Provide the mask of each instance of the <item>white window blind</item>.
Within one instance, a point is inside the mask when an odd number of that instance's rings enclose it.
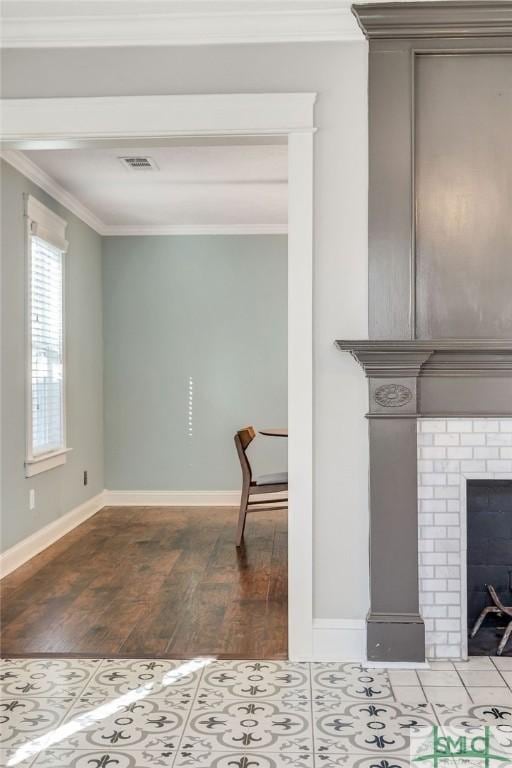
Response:
[[[66,460],[65,407],[64,332],[64,261],[67,244],[65,238],[66,222],[32,196],[26,198],[26,212],[28,228],[27,279],[28,283],[27,298],[27,442],[26,475],[31,476],[63,464]]]
[[[31,343],[31,382],[32,454],[33,458],[64,448],[63,342],[63,255],[61,251],[38,237],[31,237],[31,280],[30,303]]]

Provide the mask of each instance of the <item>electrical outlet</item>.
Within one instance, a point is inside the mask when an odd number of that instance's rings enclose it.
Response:
[[[83,475],[83,482],[84,486],[87,486],[88,482],[88,471],[86,470],[84,470]]]
[[[35,507],[35,491],[34,489],[30,489],[29,494],[29,507],[32,511]]]

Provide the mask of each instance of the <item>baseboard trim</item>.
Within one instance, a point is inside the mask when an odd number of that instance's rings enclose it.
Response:
[[[364,619],[359,620],[351,619],[313,619],[313,661],[336,661],[340,662],[351,661],[363,662],[366,658],[366,623]]]
[[[367,668],[382,669],[380,668],[389,669],[402,669],[406,670],[423,669],[427,670],[432,668],[428,661],[422,662],[381,662],[368,660],[364,663]]]
[[[104,506],[216,506],[220,507],[229,506],[240,506],[240,491],[165,491],[105,490],[104,495]]]
[[[96,513],[104,506],[104,493],[102,492],[76,507],[16,544],[11,548],[0,554],[0,578],[4,577],[19,567]]]

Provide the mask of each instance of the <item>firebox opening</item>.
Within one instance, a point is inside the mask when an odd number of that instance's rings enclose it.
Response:
[[[483,480],[468,480],[467,487],[467,602],[468,648],[469,655],[496,655],[507,628],[512,623],[512,480]],[[480,627],[472,639],[471,634],[482,611],[488,607],[494,610],[487,613]],[[512,633],[500,655],[512,657]],[[494,587],[498,602],[490,594],[489,587]],[[498,609],[500,604],[510,610],[510,615]]]

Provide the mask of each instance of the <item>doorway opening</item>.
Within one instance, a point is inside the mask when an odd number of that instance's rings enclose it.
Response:
[[[287,570],[282,565],[284,525],[274,521],[273,515],[282,516],[282,510],[259,511],[257,513],[251,513],[245,535],[245,551],[241,548],[236,553],[236,567],[229,566],[223,575],[222,568],[215,568],[215,557],[220,556],[226,542],[221,533],[216,544],[213,560],[209,560],[213,565],[212,582],[216,587],[212,590],[224,596],[217,601],[217,610],[215,609],[215,599],[203,596],[201,602],[207,613],[218,619],[222,610],[221,603],[225,605],[225,586],[232,574],[251,571],[251,553],[248,546],[252,528],[260,524],[273,526],[272,545],[269,547],[267,542],[266,551],[272,551],[271,557],[276,557],[273,564],[262,565],[267,581],[266,599],[274,597],[281,603],[276,627],[279,626],[280,640],[270,648],[272,633],[267,631],[268,627],[260,620],[258,625],[258,611],[253,610],[254,626],[259,625],[261,640],[253,654],[260,657],[279,658],[287,655],[295,660],[312,658],[311,488],[312,488],[312,471],[311,471],[311,233],[312,233],[312,130],[310,123],[314,98],[309,94],[282,95],[284,100],[279,109],[270,110],[262,120],[261,102],[267,98],[276,106],[276,95],[257,98],[234,96],[234,97],[189,97],[187,110],[182,111],[177,122],[181,125],[170,130],[168,123],[176,117],[172,109],[173,100],[179,100],[182,107],[183,97],[158,97],[166,102],[164,109],[166,128],[154,131],[159,135],[158,139],[142,135],[147,131],[147,114],[142,122],[145,122],[144,131],[130,131],[130,138],[128,140],[121,125],[119,109],[111,109],[110,116],[107,114],[109,110],[96,111],[98,125],[93,134],[78,136],[83,129],[79,120],[74,127],[70,125],[78,115],[67,112],[67,126],[63,134],[62,123],[59,125],[58,138],[50,125],[39,125],[36,114],[41,107],[36,100],[23,106],[25,111],[34,106],[34,123],[29,142],[22,138],[23,129],[19,127],[9,133],[7,153],[22,150],[26,153],[85,152],[105,149],[126,150],[126,156],[144,156],[154,153],[162,143],[169,146],[181,144],[189,148],[200,146],[207,135],[212,146],[233,146],[236,135],[239,144],[249,147],[284,147],[288,153],[286,164],[288,170],[287,180],[291,194],[288,201],[288,267],[284,269],[288,283],[288,302],[284,304],[284,314],[288,321],[288,342],[284,354],[282,349],[275,357],[276,362],[272,376],[266,376],[269,384],[276,387],[278,367],[283,368],[283,357],[288,359],[288,382],[285,388],[288,417],[285,422],[282,418],[272,417],[271,408],[278,404],[280,398],[282,404],[282,384],[278,385],[281,395],[268,394],[261,398],[265,403],[270,417],[262,423],[263,417],[243,419],[241,417],[231,421],[231,432],[237,431],[251,422],[259,421],[254,425],[260,433],[252,449],[258,454],[258,445],[274,446],[261,461],[255,456],[252,457],[256,469],[255,475],[277,474],[271,470],[277,470],[278,475],[284,466],[278,465],[271,455],[284,451],[283,431],[290,427],[289,486],[290,485],[290,559],[289,568],[290,592],[287,611],[286,606],[286,590]],[[122,561],[109,554],[108,546],[113,538],[119,544],[132,516],[143,507],[143,512],[150,516],[159,510],[171,506],[180,510],[182,526],[176,541],[181,537],[181,545],[185,546],[185,539],[197,541],[204,530],[204,518],[197,524],[192,521],[194,507],[205,505],[213,509],[225,508],[234,502],[240,491],[218,485],[205,489],[203,486],[198,488],[175,487],[170,490],[145,483],[145,487],[113,487],[109,482],[96,499],[104,514],[108,512],[117,525],[116,534],[113,537],[105,529],[96,537],[103,540],[104,567],[114,573],[116,568],[122,568]],[[126,398],[123,406],[121,400],[105,408],[105,434],[107,435],[116,405],[125,409],[124,424],[135,424],[134,432],[143,437],[143,431],[136,428],[141,409],[138,404],[144,396],[148,401],[154,400],[155,380],[160,384],[158,374],[148,358],[147,338],[141,333],[141,318],[162,320],[158,314],[156,301],[148,301],[144,311],[137,314],[137,291],[132,292],[132,312],[125,312],[124,317],[119,315],[113,320],[113,324],[123,325],[123,331],[131,331],[125,335],[132,342],[127,344],[128,352],[122,342],[116,345],[112,358],[124,351],[126,368],[122,375],[123,383],[133,385],[136,395]],[[181,448],[178,448],[173,467],[180,465],[183,468],[198,461],[208,471],[217,465],[211,457],[218,458],[215,448],[203,444],[208,442],[200,440],[199,460],[195,454],[191,460],[190,447],[197,432],[197,412],[209,405],[204,387],[201,389],[199,376],[191,369],[182,375],[181,383],[186,382],[183,401],[186,403],[183,434],[186,438]],[[215,311],[210,305],[210,323],[207,318],[202,319],[202,325],[208,327],[192,339],[200,347],[203,357],[212,356],[216,339],[218,353],[218,332],[215,332],[215,325],[219,321],[232,332],[233,318],[244,314],[241,303],[229,317],[224,313]],[[210,652],[229,658],[231,656],[252,656],[250,651],[244,651],[237,647],[232,652],[208,648],[208,627],[201,626],[201,619],[195,628],[197,637],[201,637],[202,649],[191,647],[190,638],[194,633],[185,625],[181,634],[188,639],[184,645],[183,656]],[[221,124],[197,130],[197,105],[203,105],[202,118],[219,122],[218,112],[211,112],[212,99],[218,98],[224,103],[226,99],[234,106],[237,101],[249,101],[250,109],[243,110],[243,104],[238,104],[239,109],[227,109]],[[129,588],[124,595],[122,584],[117,584],[110,596],[119,596],[126,610],[137,614],[137,604],[146,600],[151,587],[133,586],[131,595]],[[137,525],[137,544],[141,552],[158,549],[166,536],[163,531],[153,539],[147,535],[147,524],[139,518]],[[96,570],[91,568],[91,584],[97,595],[105,589],[105,618],[111,613],[112,602],[109,600],[109,587],[97,580],[101,567],[95,550],[92,554],[91,563],[96,561]],[[261,282],[259,294],[263,295],[262,305],[266,311],[260,314],[260,325],[269,324],[272,308],[268,295],[269,286],[276,293],[279,279],[267,279],[267,282]],[[130,225],[135,229],[123,235],[120,232],[104,232],[99,234],[109,243],[107,247],[114,247],[114,238],[133,238],[133,241],[146,236],[140,221]],[[94,517],[68,534],[71,538],[59,537],[54,545],[57,553],[68,547],[75,540],[77,544],[87,525],[93,526]],[[221,288],[233,288],[233,271],[227,269],[232,278],[220,279],[214,272],[207,288],[222,298]],[[46,583],[44,557],[50,555],[50,549],[47,548],[26,565],[39,572],[39,587]],[[31,655],[47,652],[66,653],[66,620],[58,624],[59,644],[61,647],[52,651],[30,647]],[[168,472],[169,462],[164,450],[154,452],[147,464],[150,465],[150,472],[156,473],[165,466]],[[106,452],[112,451],[114,464],[130,441],[126,434],[120,433],[114,441],[117,444],[112,446],[106,443]],[[168,647],[166,651],[144,648],[139,644],[134,652],[137,655],[167,655],[179,658],[177,646]],[[135,452],[137,458],[128,473],[131,480],[145,460],[144,447],[148,445],[147,440],[139,440],[140,443]],[[232,406],[234,399],[214,374],[213,383],[217,388],[216,393],[224,398],[225,411]],[[97,628],[96,639],[107,639],[111,630],[108,621],[92,627],[89,638],[93,637]],[[116,291],[120,291],[122,280],[113,279],[111,292],[104,292],[104,309],[110,306],[110,300],[116,297]],[[152,291],[143,283],[147,275],[139,263],[139,280],[136,273],[133,282],[137,288],[143,288],[151,299]],[[156,610],[163,609],[161,612],[167,619],[173,612],[169,593],[163,595],[162,604]],[[187,322],[187,312],[182,311],[177,319],[185,337],[192,325],[190,314]],[[153,434],[166,434],[164,419],[152,416]],[[133,105],[141,99],[110,99],[109,102],[116,102],[123,112],[121,101],[135,115]],[[141,558],[135,555],[141,576],[153,567],[159,572],[159,566],[152,561],[152,565],[141,562]],[[165,304],[165,280],[152,287],[161,292],[160,303]],[[87,597],[83,605],[81,620],[87,624],[90,604],[87,605]],[[157,235],[150,235],[154,243],[161,239],[177,235],[165,231]],[[298,103],[302,101],[304,107],[304,125],[300,127]],[[158,346],[158,362],[169,355],[169,350]],[[254,233],[255,238],[282,236],[281,233],[262,234],[261,230]],[[179,300],[183,300],[184,294],[174,297],[174,302],[168,301],[168,306],[175,308]],[[143,172],[152,172],[159,162],[154,158],[148,162],[151,170],[145,169]],[[246,338],[238,343],[238,350],[245,351],[248,345]],[[91,479],[87,468],[82,472],[84,485]],[[147,634],[153,643],[158,632],[153,628]],[[13,572],[13,577],[23,580],[22,569]],[[69,139],[62,138],[67,133],[67,136],[74,135],[72,149],[69,149]],[[258,359],[252,367],[253,375],[259,373]],[[65,98],[58,101],[65,112],[68,108]],[[230,122],[245,121],[245,126],[230,126]],[[143,336],[142,342],[136,350],[137,333]],[[94,116],[94,100],[83,99],[88,102]],[[262,564],[261,551],[256,558],[259,568]],[[247,385],[238,387],[238,392],[245,392],[248,389]],[[209,517],[218,524],[221,518],[218,515]],[[165,404],[160,404],[156,411],[165,412]],[[138,383],[133,372],[143,374]],[[194,555],[203,563],[205,554]],[[77,574],[76,589],[80,589],[80,577]],[[193,618],[193,611],[187,612],[187,621]],[[279,311],[283,315],[282,291]],[[120,648],[119,655],[127,656],[127,651]],[[144,631],[139,634],[143,643],[146,639]],[[249,127],[251,121],[258,124],[256,129]],[[276,336],[277,321],[271,324]],[[123,519],[119,507],[126,507]],[[119,358],[116,370],[120,370],[122,361]],[[227,632],[226,634],[231,638],[237,633]],[[259,471],[258,463],[263,465],[263,472]],[[259,387],[258,395],[263,393],[263,387]],[[265,619],[272,618],[267,610]],[[199,498],[202,502],[209,501],[205,504],[196,503]],[[230,296],[234,296],[237,291],[231,290]],[[108,390],[109,382],[106,381],[105,392]],[[174,595],[178,600],[184,597],[181,595]],[[142,249],[149,254],[150,247]],[[215,629],[209,631],[217,637]],[[126,173],[134,172],[131,166]],[[54,105],[59,113],[59,103]],[[11,126],[16,124],[16,114]],[[57,582],[54,579],[48,578],[55,585]],[[243,237],[242,233],[231,237]],[[50,569],[47,569],[47,576],[50,577]],[[110,131],[106,127],[110,120]],[[269,248],[264,249],[268,257]],[[90,130],[90,123],[84,133]],[[242,290],[239,296],[246,296]],[[204,134],[199,140],[198,133]],[[287,637],[288,642],[283,642],[283,638]],[[164,113],[158,111],[159,118]],[[229,435],[231,441],[235,434]],[[225,305],[221,305],[222,310],[226,309]],[[153,115],[156,123],[159,119]],[[117,121],[117,127],[111,125]],[[257,281],[250,281],[257,286]],[[105,359],[110,359],[107,352]],[[262,124],[270,121],[268,126]],[[135,141],[134,136],[141,137]],[[240,198],[235,203],[240,204]],[[279,569],[274,564],[279,563]],[[131,150],[136,148],[135,154]],[[9,655],[16,655],[16,651]]]

